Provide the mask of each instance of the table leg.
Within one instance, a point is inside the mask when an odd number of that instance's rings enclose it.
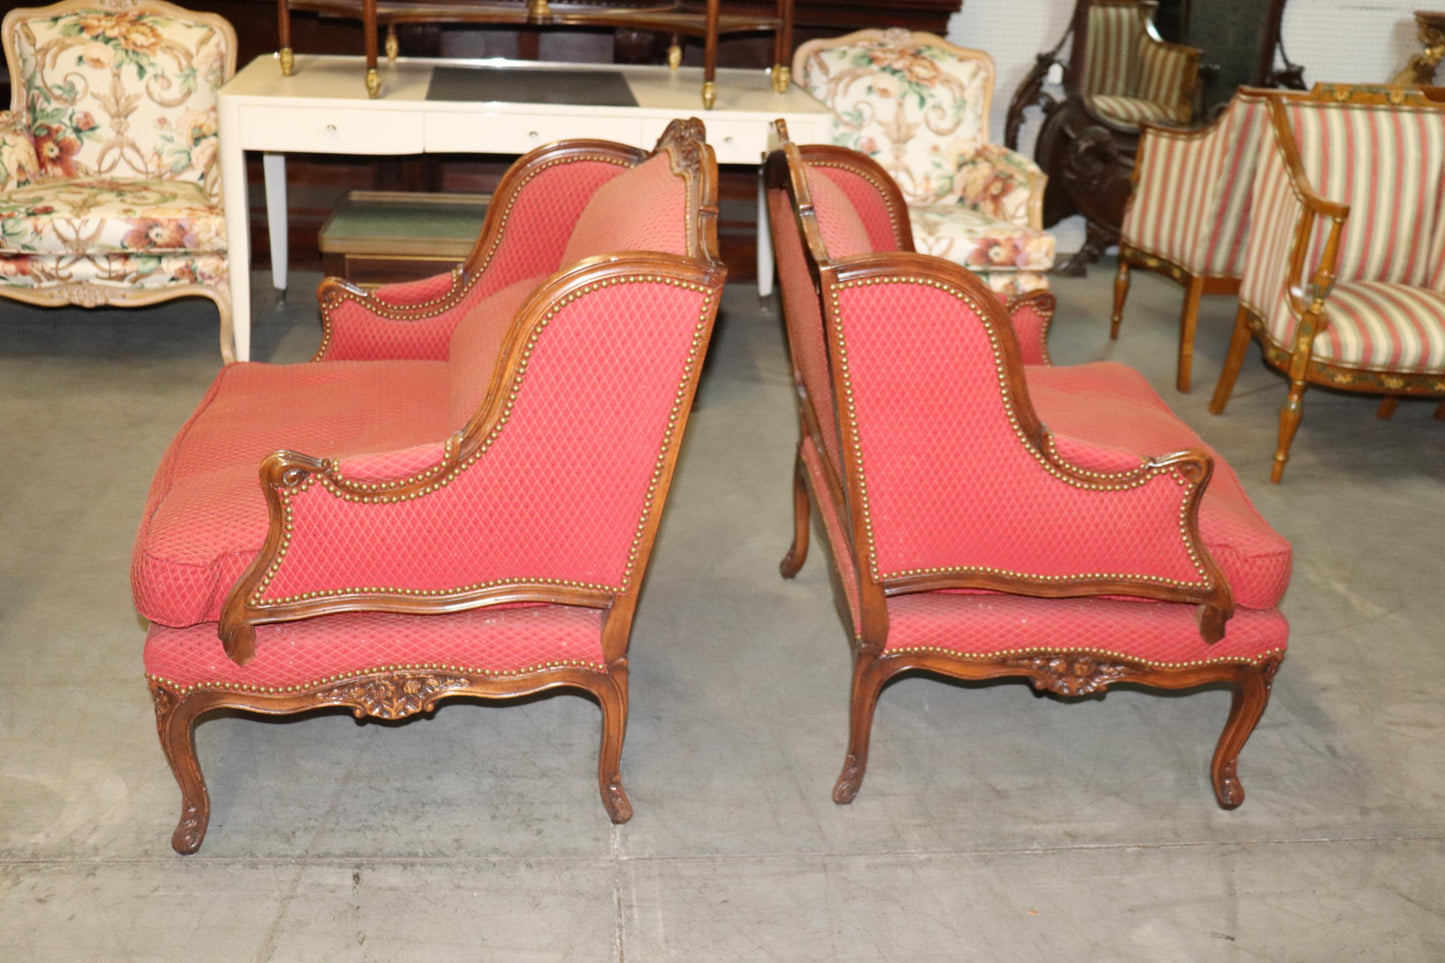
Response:
[[[251,326],[249,208],[245,159],[241,145],[239,108],[223,93],[218,98],[219,161],[221,174],[222,200],[225,213],[228,272],[230,281],[234,348],[237,361],[249,360]]]
[[[288,285],[289,245],[286,182],[285,177],[285,154],[268,152],[263,154],[266,211],[272,270],[273,284],[277,291],[279,301],[284,302]]]
[[[772,245],[768,205],[762,165],[760,166],[758,176],[757,233],[756,253],[757,267],[757,285],[759,297],[766,298],[772,293],[774,273],[774,257]]]

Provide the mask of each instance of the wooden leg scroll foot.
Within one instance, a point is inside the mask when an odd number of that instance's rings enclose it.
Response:
[[[156,714],[157,730],[161,745],[181,792],[182,800],[181,814],[172,837],[172,847],[178,854],[192,854],[200,848],[208,826],[210,804],[208,794],[195,751],[193,728],[198,709],[173,690],[159,683],[151,682],[150,687]]]
[[[599,701],[602,712],[602,738],[599,760],[598,778],[602,801],[611,821],[615,824],[625,823],[631,819],[633,810],[620,779],[620,758],[627,718],[627,682],[626,669],[613,667],[604,681],[593,690]]]
[[[794,485],[794,535],[792,544],[779,566],[782,577],[792,579],[805,563],[809,546],[810,503],[805,474],[807,470],[800,453],[795,462]]]
[[[1280,657],[1272,657],[1256,668],[1250,667],[1239,684],[1233,690],[1230,713],[1216,748],[1211,765],[1211,778],[1217,801],[1223,809],[1236,809],[1244,800],[1245,794],[1237,773],[1238,757],[1267,706],[1274,676],[1280,664]]]
[[[834,787],[832,798],[836,804],[845,805],[853,801],[861,786],[866,770],[873,715],[886,673],[877,671],[877,657],[860,653],[856,658],[850,705],[849,744],[842,769]]]

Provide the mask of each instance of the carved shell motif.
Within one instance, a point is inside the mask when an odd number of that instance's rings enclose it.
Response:
[[[1008,659],[1008,663],[1031,676],[1035,687],[1048,690],[1064,696],[1076,696],[1106,691],[1109,685],[1127,676],[1130,668],[1125,664],[1104,662],[1091,654],[1074,654],[1019,656]]]
[[[399,719],[434,708],[436,701],[446,693],[468,688],[473,681],[465,676],[436,673],[393,675],[340,684],[317,695],[355,706],[358,718],[367,715],[385,719]]]

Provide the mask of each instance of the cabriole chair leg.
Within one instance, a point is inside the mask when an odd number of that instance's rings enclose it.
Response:
[[[1211,765],[1211,780],[1218,803],[1223,809],[1236,809],[1244,800],[1245,794],[1237,773],[1238,757],[1266,708],[1270,697],[1273,679],[1280,663],[1277,658],[1256,667],[1245,667],[1239,683],[1233,687],[1230,712],[1216,748]]]
[[[833,801],[839,805],[851,803],[859,790],[865,774],[872,723],[877,701],[883,685],[890,674],[882,665],[876,655],[859,650],[856,656],[850,701],[849,742],[843,766],[833,791]]]
[[[794,485],[794,529],[793,542],[780,564],[780,571],[783,577],[790,579],[796,575],[806,560],[809,544],[810,505],[806,474],[807,469],[802,456],[800,443],[798,455],[795,460]]]
[[[179,854],[192,854],[200,848],[208,826],[210,805],[208,793],[195,750],[194,737],[194,721],[205,707],[192,699],[187,699],[165,686],[152,682],[150,688],[155,708],[158,737],[182,795],[182,811],[172,838],[173,849]]]
[[[593,691],[599,702],[602,714],[602,732],[598,776],[602,801],[612,822],[616,824],[626,823],[633,816],[633,810],[621,782],[620,773],[620,759],[627,718],[627,669],[611,666],[606,677]]]

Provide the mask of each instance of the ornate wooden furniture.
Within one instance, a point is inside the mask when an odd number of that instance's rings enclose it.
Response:
[[[217,161],[216,91],[235,69],[236,37],[228,23],[217,15],[193,13],[160,0],[69,0],[48,7],[11,9],[0,28],[11,75],[12,109],[0,114],[0,296],[42,305],[131,306],[198,294],[213,301],[219,311],[222,356],[232,360],[232,318],[224,215]]]
[[[1217,414],[1224,410],[1252,338],[1259,341],[1266,363],[1286,374],[1291,384],[1283,408],[1270,480],[1279,483],[1302,415],[1303,395],[1308,384],[1385,396],[1379,414],[1388,418],[1401,396],[1445,396],[1445,231],[1440,214],[1445,201],[1445,99],[1441,92],[1317,85],[1308,97],[1270,99],[1271,130],[1264,143],[1254,183],[1254,219],[1245,256],[1239,311],[1227,358],[1209,409]]]
[[[1283,56],[1278,34],[1285,0],[1078,0],[1069,30],[1052,50],[1039,54],[1035,66],[1013,94],[1006,120],[1005,143],[1014,148],[1027,110],[1039,106],[1043,114],[1033,155],[1050,178],[1043,216],[1046,226],[1077,212],[1087,219],[1086,245],[1062,270],[1077,274],[1119,237],[1142,122],[1183,125],[1221,110],[1240,85],[1301,85],[1299,68],[1287,62],[1276,71],[1276,56]],[[1062,72],[1063,96],[1059,99],[1045,89],[1051,74]],[[1165,23],[1164,37],[1178,43],[1164,43],[1152,23]],[[1066,62],[1061,55],[1067,44],[1072,46]]]
[[[812,40],[800,46],[793,60],[796,82],[833,110],[833,142],[870,155],[882,165],[906,197],[915,249],[960,263],[981,275],[995,291],[1006,296],[1047,287],[1047,271],[1053,267],[1054,239],[1042,229],[1043,172],[1022,154],[988,142],[987,125],[996,69],[988,54],[954,45],[933,34],[892,29],[859,31],[837,38]]]
[[[370,97],[379,97],[382,85],[378,67],[378,27],[386,29],[386,54],[393,61],[398,56],[397,26],[408,24],[453,23],[541,28],[566,27],[622,27],[668,33],[674,38],[668,61],[676,68],[683,57],[677,42],[679,35],[703,39],[704,47],[703,107],[711,109],[715,103],[718,37],[767,31],[775,34],[772,79],[776,91],[786,91],[789,81],[788,57],[792,48],[793,0],[777,0],[776,15],[764,17],[722,13],[720,0],[708,0],[701,14],[673,0],[643,0],[611,6],[602,3],[538,0],[284,0],[277,0],[281,71],[289,77],[294,65],[290,26],[290,7],[362,19],[366,62],[365,85]]]
[[[180,852],[196,851],[206,830],[210,805],[191,736],[196,718],[226,707],[275,716],[340,705],[366,717],[404,718],[457,695],[500,699],[564,686],[589,691],[603,709],[598,781],[605,807],[616,823],[632,815],[618,772],[627,708],[627,649],[632,618],[726,273],[716,259],[716,166],[698,120],[672,124],[653,154],[600,140],[556,143],[522,158],[504,179],[472,256],[456,273],[367,292],[334,278],[322,283],[323,344],[310,365],[227,365],[167,452],[151,488],[132,562],[136,607],[151,623],[144,654],[160,740],[182,792],[182,813],[172,844]]]
[[[1430,11],[1420,10],[1415,12],[1418,36],[1424,50],[1412,57],[1409,63],[1392,81],[1394,86],[1417,87],[1434,85],[1436,71],[1441,60],[1445,58],[1445,11]]]
[[[1094,693],[1127,681],[1169,690],[1223,683],[1235,696],[1210,769],[1216,799],[1228,809],[1243,801],[1236,758],[1263,711],[1287,642],[1287,625],[1277,606],[1290,575],[1291,549],[1254,511],[1232,470],[1168,409],[1136,371],[1110,362],[1053,368],[1042,350],[1053,296],[1039,291],[1004,306],[975,276],[953,264],[909,250],[901,196],[875,161],[843,148],[784,144],[767,162],[766,173],[799,413],[794,539],[780,569],[791,578],[806,560],[811,506],[817,508],[837,568],[854,656],[849,742],[834,801],[851,802],[863,779],[874,705],[885,682],[902,672],[920,670],[960,679],[1019,677],[1066,697]]]
[[[1269,123],[1264,90],[1242,87],[1228,106],[1213,122],[1201,128],[1183,129],[1144,124],[1131,177],[1132,188],[1121,230],[1110,337],[1117,339],[1133,266],[1169,276],[1187,288],[1180,320],[1177,387],[1182,393],[1190,389],[1194,338],[1201,295],[1238,293],[1250,220],[1253,179],[1260,144]]]

